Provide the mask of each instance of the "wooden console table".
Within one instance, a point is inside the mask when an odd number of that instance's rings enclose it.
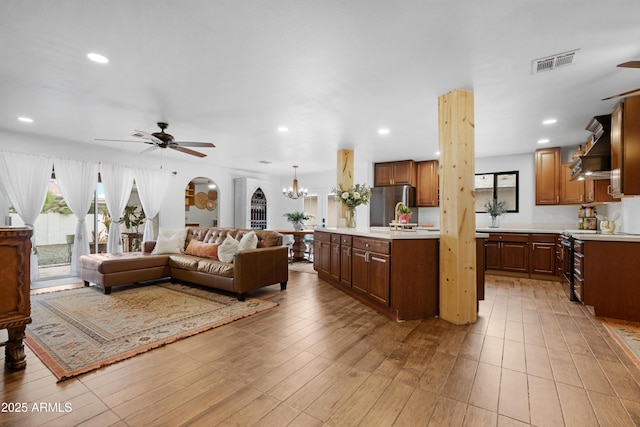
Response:
[[[0,329],[8,329],[8,340],[5,347],[5,365],[12,370],[20,370],[26,368],[26,359],[24,351],[23,341],[26,324],[31,323],[30,310],[30,270],[31,242],[32,230],[28,228],[19,228],[0,228],[0,281]]]

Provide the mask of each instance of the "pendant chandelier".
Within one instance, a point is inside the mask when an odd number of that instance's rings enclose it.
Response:
[[[305,196],[308,194],[308,190],[303,188],[299,188],[298,185],[297,174],[297,170],[298,166],[294,164],[294,173],[293,186],[288,189],[283,188],[283,195],[289,198],[293,199],[297,199]]]

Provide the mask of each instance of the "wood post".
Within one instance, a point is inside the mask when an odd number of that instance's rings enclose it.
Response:
[[[455,90],[439,97],[438,101],[439,121],[439,146],[441,154],[439,162],[440,210],[440,277],[439,281],[440,317],[445,320],[458,325],[474,323],[477,319],[475,212],[475,192],[474,188],[475,162],[474,133],[474,96],[472,92]]]
[[[345,189],[351,188],[354,184],[354,150],[342,149],[337,151],[337,185],[341,185]],[[346,216],[347,206],[341,202],[339,205],[338,218],[345,218]]]

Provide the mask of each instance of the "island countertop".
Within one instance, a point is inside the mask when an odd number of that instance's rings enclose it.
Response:
[[[361,237],[375,238],[393,240],[426,239],[440,239],[440,231],[433,229],[421,229],[413,231],[397,231],[382,227],[378,228],[316,228],[314,232],[324,232],[342,234]],[[488,237],[488,233],[476,233],[476,238],[484,238]]]

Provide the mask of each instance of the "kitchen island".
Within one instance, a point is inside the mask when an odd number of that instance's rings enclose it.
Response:
[[[357,299],[396,320],[420,319],[437,316],[439,312],[439,232],[422,230],[416,231],[393,231],[386,229],[355,229],[337,228],[335,229],[316,229],[314,235],[314,269],[318,272],[318,276]],[[484,299],[484,252],[485,234],[476,234],[476,265],[477,299]]]

